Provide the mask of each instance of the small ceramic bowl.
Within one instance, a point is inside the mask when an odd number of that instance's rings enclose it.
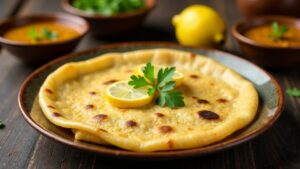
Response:
[[[244,54],[244,57],[252,61],[261,66],[269,68],[282,68],[293,67],[300,64],[300,46],[294,47],[280,47],[268,46],[255,41],[248,38],[244,36],[245,32],[250,29],[258,26],[270,24],[275,21],[281,24],[289,25],[294,26],[300,29],[300,19],[284,16],[258,16],[256,17],[248,18],[248,19],[240,21],[232,27],[232,32],[233,36],[237,41],[239,45],[241,50]]]
[[[62,55],[69,53],[73,51],[84,35],[88,32],[89,28],[89,24],[82,18],[66,14],[58,13],[53,13],[51,14],[38,14],[29,16],[19,17],[10,18],[0,23],[0,44],[4,47],[11,53],[25,63],[32,65],[39,65],[47,62]],[[45,22],[49,22],[47,21],[61,23],[67,25],[71,27],[79,32],[79,36],[77,36],[67,40],[44,44],[32,44],[22,43],[17,41],[9,40],[2,36],[9,30],[13,28],[32,23]]]
[[[71,4],[74,0],[62,0],[62,5],[65,11],[66,11],[74,15],[76,15],[82,17],[88,21],[91,27],[91,34],[97,37],[114,37],[122,35],[131,31],[137,28],[142,24],[146,17],[155,6],[156,4],[156,0],[145,0],[145,7],[139,10],[137,10],[133,12],[124,13],[120,13],[116,15],[110,16],[105,16],[97,14],[89,14],[83,11],[73,7]]]

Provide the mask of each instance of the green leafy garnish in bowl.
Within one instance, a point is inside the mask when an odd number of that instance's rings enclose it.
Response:
[[[35,27],[31,27],[27,33],[27,35],[32,41],[33,42],[35,43],[40,41],[44,39],[50,40],[54,40],[56,39],[58,35],[57,32],[49,30],[50,29],[44,28],[42,30],[38,31]]]
[[[174,91],[176,84],[176,82],[172,80],[172,78],[176,69],[175,67],[160,68],[157,74],[157,80],[156,80],[154,71],[154,67],[151,63],[147,63],[143,70],[143,76],[139,75],[132,75],[130,78],[132,79],[127,83],[135,88],[137,88],[147,86],[149,86],[148,93],[149,97],[155,94],[156,92],[158,95],[156,102],[157,104],[163,107],[166,106],[173,108],[181,107],[185,106],[184,101],[184,99],[181,92],[177,91]]]
[[[43,27],[42,32],[43,36],[47,39],[52,40],[57,38],[57,32],[53,31],[48,30],[50,29],[44,28]]]
[[[144,7],[146,5],[145,4],[144,0],[75,0],[72,2],[72,6],[88,13],[106,15],[104,16],[109,16],[124,12],[131,12],[139,9]]]
[[[296,88],[290,88],[292,89],[287,89],[286,93],[290,96],[296,97],[300,97],[300,89]]]
[[[281,25],[281,26],[277,23],[279,22],[273,22],[271,26],[272,30],[272,31],[269,37],[275,41],[281,40],[283,36],[287,31],[288,33],[288,27],[285,25]]]

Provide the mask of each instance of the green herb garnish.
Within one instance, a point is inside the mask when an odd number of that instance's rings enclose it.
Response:
[[[2,121],[1,119],[0,122],[0,129],[2,129],[6,126],[5,125]]]
[[[57,32],[49,30],[50,29],[44,28],[40,31],[38,31],[35,27],[31,27],[28,32],[27,35],[34,43],[38,42],[44,39],[51,40],[52,40],[56,39],[58,35]]]
[[[162,69],[164,68],[159,69],[157,76],[157,81],[155,78],[154,67],[151,63],[147,63],[143,70],[143,76],[139,75],[132,75],[130,78],[132,79],[127,83],[135,88],[137,88],[147,86],[149,86],[148,91],[148,95],[151,96],[155,94],[156,92],[158,93],[158,97],[156,101],[157,104],[163,107],[167,106],[171,108],[181,107],[185,106],[184,101],[184,99],[181,92],[177,91],[174,91],[176,83],[172,79],[173,76],[176,69],[175,67],[166,68]]]
[[[272,32],[270,36],[269,37],[275,41],[281,40],[283,36],[287,31],[288,33],[288,27],[285,25],[278,26],[280,25],[276,22],[273,22],[271,26],[272,28]]]
[[[286,93],[290,96],[296,97],[300,97],[300,89],[296,88],[291,88],[293,89],[287,89]]]
[[[57,32],[53,31],[48,30],[50,29],[44,28],[43,27],[42,32],[43,36],[47,39],[52,40],[57,38]]]
[[[141,8],[145,6],[144,0],[75,0],[72,2],[72,6],[73,6],[88,13],[97,14],[99,14],[109,16],[119,13],[124,12],[129,12],[134,11]]]
[[[40,40],[41,37],[39,32],[33,27],[31,27],[28,32],[27,35],[31,40],[35,41],[35,42]]]

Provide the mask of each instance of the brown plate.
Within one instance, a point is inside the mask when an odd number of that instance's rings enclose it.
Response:
[[[280,115],[283,108],[283,94],[281,89],[276,80],[263,70],[251,63],[245,60],[227,53],[216,50],[183,47],[173,43],[159,42],[135,42],[133,43],[123,43],[101,46],[97,48],[81,52],[68,55],[57,59],[41,67],[31,74],[23,83],[20,89],[18,99],[20,108],[25,119],[31,126],[46,136],[59,142],[70,146],[96,153],[100,155],[123,158],[140,159],[171,159],[208,154],[229,148],[249,140],[260,134],[272,125]],[[221,141],[204,147],[183,150],[152,152],[153,153],[135,152],[125,150],[110,146],[106,146],[83,142],[75,141],[73,135],[69,130],[58,127],[49,122],[44,116],[37,102],[37,95],[40,87],[47,76],[57,68],[65,63],[73,61],[80,61],[92,58],[108,52],[124,52],[142,49],[151,49],[153,48],[169,48],[182,50],[204,55],[210,57],[231,68],[238,72],[254,84],[260,96],[260,104],[257,115],[254,121],[246,127]]]

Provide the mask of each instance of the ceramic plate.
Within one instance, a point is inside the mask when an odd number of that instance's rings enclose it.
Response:
[[[23,115],[28,123],[34,128],[43,134],[61,143],[81,149],[96,153],[102,155],[114,157],[138,159],[169,159],[180,158],[211,153],[226,149],[249,140],[260,134],[272,125],[280,115],[283,105],[283,96],[282,91],[276,80],[263,70],[251,63],[245,60],[227,53],[215,50],[183,47],[172,43],[154,42],[136,42],[134,43],[125,43],[102,46],[94,49],[68,55],[55,60],[41,67],[31,74],[24,82],[19,92],[19,105]],[[64,129],[51,124],[44,116],[37,102],[37,95],[40,87],[47,76],[58,67],[68,62],[86,60],[108,52],[124,52],[142,49],[150,49],[152,48],[167,48],[183,50],[203,55],[210,57],[231,68],[239,73],[254,84],[260,96],[260,103],[257,115],[253,122],[246,127],[238,131],[224,140],[207,146],[192,149],[171,151],[165,151],[148,153],[134,152],[117,148],[112,146],[106,146],[83,142],[75,141],[73,135],[70,130]]]

